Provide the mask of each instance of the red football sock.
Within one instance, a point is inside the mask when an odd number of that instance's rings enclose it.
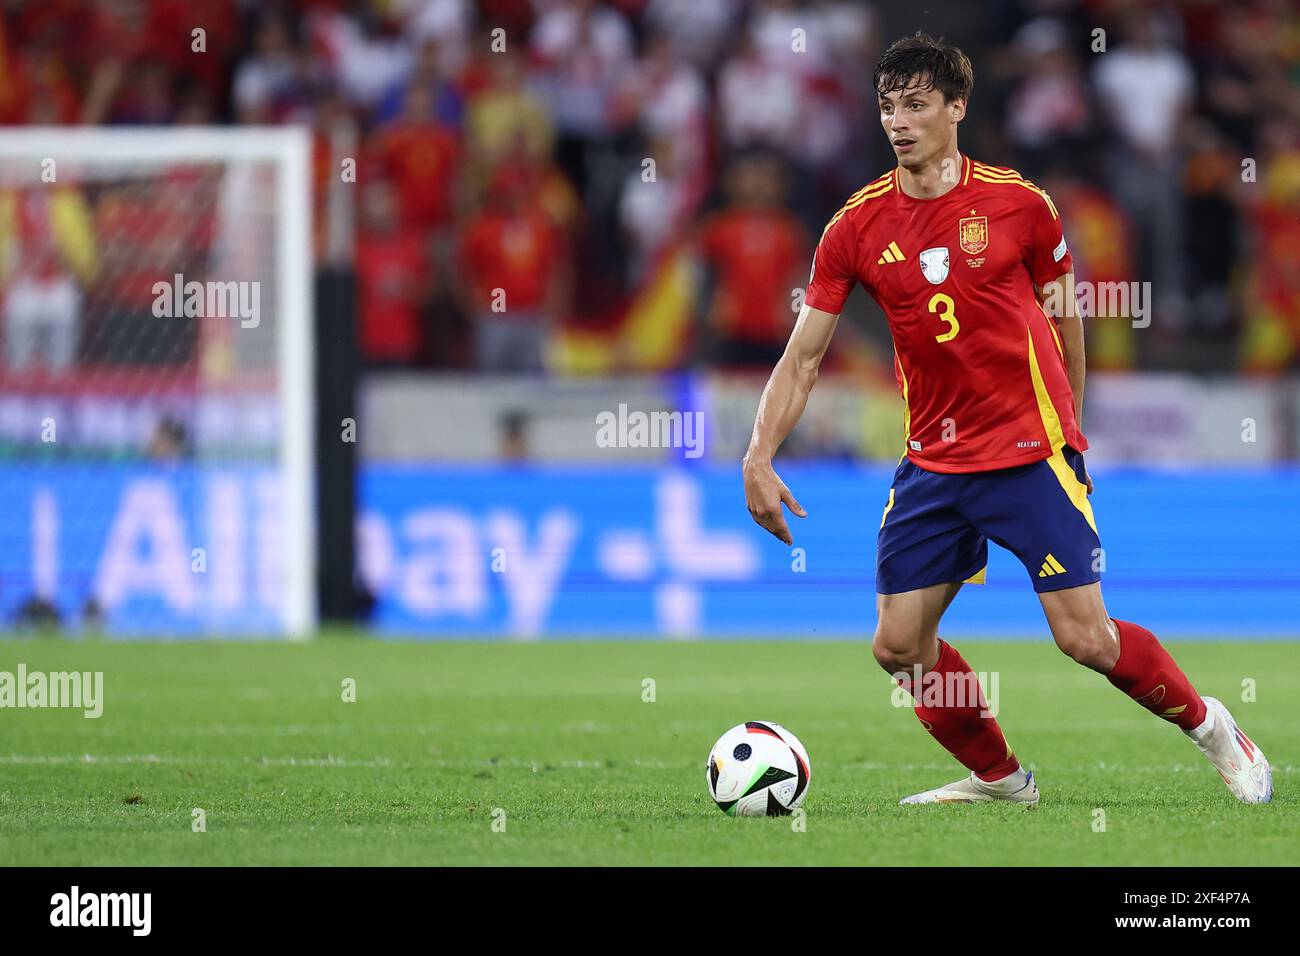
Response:
[[[1206,714],[1205,704],[1184,673],[1151,632],[1137,624],[1112,618],[1119,632],[1120,655],[1112,671],[1106,675],[1111,683],[1154,714],[1175,723],[1184,730],[1191,730],[1203,722]]]
[[[986,781],[995,781],[1017,770],[1020,766],[994,717],[980,715],[988,710],[983,692],[969,666],[956,649],[940,638],[940,652],[935,666],[922,676],[920,688],[914,688],[911,674],[899,678],[897,683],[916,700],[915,712],[925,729],[964,766]]]

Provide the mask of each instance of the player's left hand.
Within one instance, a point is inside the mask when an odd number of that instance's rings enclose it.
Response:
[[[1086,489],[1088,494],[1091,495],[1094,489],[1093,483],[1090,474],[1084,464],[1084,470],[1086,482]]]

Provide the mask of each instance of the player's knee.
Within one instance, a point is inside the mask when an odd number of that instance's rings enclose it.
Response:
[[[879,666],[888,673],[910,670],[914,665],[921,662],[923,643],[913,629],[895,627],[882,622],[877,626],[872,645],[873,655]]]
[[[1087,621],[1071,621],[1057,624],[1053,627],[1053,635],[1059,649],[1076,662],[1095,669],[1104,666],[1113,643],[1107,628],[1102,623]]]

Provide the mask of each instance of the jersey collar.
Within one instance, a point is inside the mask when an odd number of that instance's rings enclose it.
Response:
[[[893,172],[893,186],[898,195],[916,201],[925,202],[943,198],[954,190],[950,190],[941,196],[924,199],[908,196],[902,191],[900,179],[901,166],[896,166]],[[968,184],[973,166],[972,160],[966,155],[959,152],[962,165],[962,173],[958,183],[953,189],[959,189]]]

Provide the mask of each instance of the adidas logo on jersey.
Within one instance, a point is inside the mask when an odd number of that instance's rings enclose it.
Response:
[[[876,265],[905,261],[906,257],[896,243],[891,241],[889,245],[883,252]]]
[[[1052,554],[1048,552],[1038,576],[1043,577],[1051,576],[1066,572],[1066,570]]]

